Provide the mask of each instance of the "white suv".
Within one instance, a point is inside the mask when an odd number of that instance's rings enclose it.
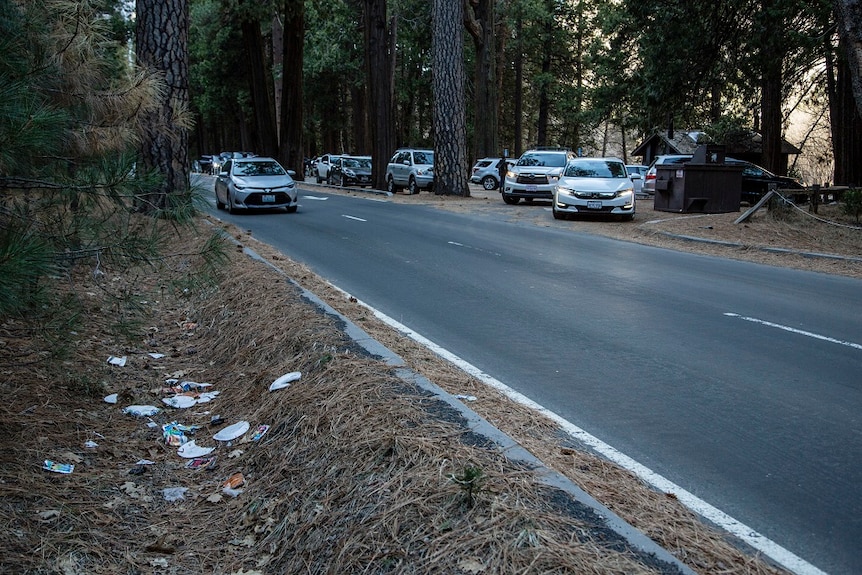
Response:
[[[433,190],[434,176],[433,172],[434,156],[433,150],[405,148],[397,150],[387,165],[385,180],[387,185],[387,190],[391,193],[395,193],[401,189],[407,188],[410,194],[418,194],[421,189]]]
[[[341,155],[325,154],[318,159],[316,163],[316,180],[318,184],[328,182],[330,168]]]
[[[506,204],[517,204],[522,198],[528,201],[535,199],[552,199],[555,187],[568,161],[576,156],[571,150],[559,148],[536,148],[523,153],[515,165],[509,168],[501,191],[503,199]]]

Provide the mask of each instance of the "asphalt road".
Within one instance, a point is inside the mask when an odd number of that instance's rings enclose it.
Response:
[[[299,213],[219,214],[345,290],[585,430],[824,571],[835,574],[862,574],[862,281],[682,253],[547,227],[503,222],[493,217],[335,195],[312,189],[301,191]]]

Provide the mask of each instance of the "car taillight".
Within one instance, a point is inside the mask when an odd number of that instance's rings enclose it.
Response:
[[[645,176],[645,180],[652,180],[656,179],[656,174],[648,174]]]

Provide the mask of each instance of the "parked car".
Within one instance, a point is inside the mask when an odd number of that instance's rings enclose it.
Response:
[[[797,179],[789,177],[776,175],[762,167],[747,161],[726,157],[724,163],[742,166],[741,200],[750,204],[756,203],[768,190],[770,184],[775,184],[778,190],[804,190],[805,186]],[[662,164],[684,164],[692,160],[692,155],[667,155],[657,157],[650,167],[644,180],[643,192],[652,196],[655,192],[656,166]]]
[[[658,155],[650,165],[645,175],[641,193],[650,197],[655,195],[655,182],[657,174],[657,166],[661,164],[683,164],[691,160],[692,155]]]
[[[328,182],[329,171],[332,164],[340,155],[329,154],[321,155],[316,162],[316,182],[319,184],[324,182]]]
[[[775,185],[778,190],[804,190],[805,186],[797,179],[789,177],[776,175],[765,169],[753,163],[732,158],[726,158],[726,163],[739,165],[743,166],[742,179],[742,190],[741,199],[752,205],[759,201],[768,191],[771,184]]]
[[[201,155],[198,159],[193,162],[193,171],[199,173],[211,175],[213,172],[213,155]]]
[[[642,191],[645,177],[648,167],[644,165],[626,165],[626,169],[633,182],[636,196],[644,195]]]
[[[373,183],[371,177],[372,171],[372,160],[370,156],[341,156],[331,164],[328,177],[328,182],[330,185],[347,186],[369,186]]]
[[[287,212],[295,212],[298,206],[297,199],[297,189],[291,173],[284,169],[275,159],[266,157],[250,157],[252,158],[228,159],[222,165],[215,181],[216,208],[227,209],[233,214],[239,209],[276,209],[285,208]]]
[[[522,198],[529,202],[535,199],[552,199],[556,184],[568,161],[576,157],[572,150],[557,148],[539,148],[525,151],[515,164],[508,169],[501,193],[505,203],[514,205],[518,203]]]
[[[503,165],[503,175],[507,170],[506,158],[488,157],[477,161],[473,167],[471,173],[471,182],[482,185],[485,190],[493,190],[499,188],[500,180],[501,165]]]
[[[434,162],[434,151],[429,149],[422,149],[407,148],[397,150],[388,163],[385,178],[389,193],[395,193],[401,189],[407,188],[410,194],[418,194],[421,189],[433,190],[434,180],[433,166]]]
[[[615,158],[589,158],[577,157],[568,161],[563,173],[556,183],[553,194],[552,212],[555,219],[561,219],[571,215],[614,215],[628,221],[633,219],[636,209],[636,201],[633,183],[622,160]]]

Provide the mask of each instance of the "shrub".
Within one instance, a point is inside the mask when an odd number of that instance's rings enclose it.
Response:
[[[841,206],[844,214],[855,217],[857,224],[860,220],[860,215],[862,215],[862,189],[856,188],[852,188],[844,192]]]

